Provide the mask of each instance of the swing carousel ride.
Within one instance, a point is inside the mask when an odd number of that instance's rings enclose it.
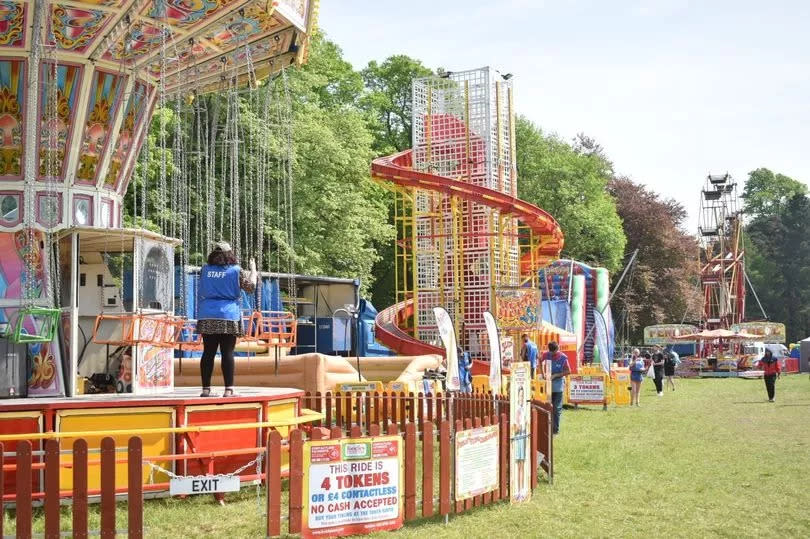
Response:
[[[171,386],[171,355],[176,347],[199,348],[191,322],[175,316],[175,262],[184,270],[191,252],[205,253],[215,239],[229,239],[240,257],[267,260],[259,210],[270,190],[271,160],[267,154],[246,164],[238,153],[248,145],[262,143],[242,131],[240,100],[250,100],[268,125],[278,126],[278,136],[290,144],[289,99],[285,69],[306,61],[308,40],[317,19],[317,0],[197,0],[107,0],[52,2],[32,1],[0,1],[0,203],[0,326],[7,357],[22,357],[32,361],[6,362],[7,396],[75,395],[77,375],[103,371],[111,359],[110,349],[128,348],[143,368],[131,370],[133,390],[145,392]],[[253,338],[275,328],[277,342],[294,340],[294,328],[256,313],[250,315]],[[125,196],[136,175],[147,175],[149,166],[157,169],[157,189],[148,189],[144,177],[126,200],[131,202],[132,228],[123,228]],[[291,206],[289,148],[284,158],[273,161],[286,206]],[[262,81],[272,74],[283,79],[286,98],[277,99]],[[147,133],[155,110],[161,110],[159,135]],[[214,92],[227,94],[227,106],[204,98]],[[229,193],[229,210],[215,200],[223,193]],[[181,124],[193,126],[193,137],[181,136]],[[159,155],[157,165],[148,162],[150,151]],[[290,218],[282,227],[292,235]],[[176,295],[181,303],[186,296],[184,289]],[[168,126],[173,113],[174,133]]]
[[[142,428],[170,428],[214,422],[301,421],[298,389],[244,388],[241,395],[221,400],[218,407],[203,406],[194,389],[174,389],[173,361],[176,350],[199,350],[200,340],[186,307],[190,257],[204,255],[215,240],[228,240],[242,260],[253,258],[295,275],[291,255],[273,251],[264,231],[265,210],[275,198],[278,233],[292,250],[291,99],[286,70],[304,63],[317,16],[318,0],[69,0],[63,1],[0,1],[0,362],[0,431],[10,452],[21,438],[39,440],[38,433],[110,430],[114,425],[118,444]],[[219,459],[165,461],[159,465],[181,472],[227,471],[252,459],[243,448],[261,446],[262,428],[246,428],[224,437],[214,432],[193,438],[158,433],[144,436],[144,454],[165,455],[224,450]],[[256,310],[245,314],[248,344],[272,342],[281,348],[295,345],[295,319],[290,313],[260,311],[263,302],[255,301]],[[96,373],[108,393],[83,396],[84,379]],[[6,498],[15,496],[13,473],[6,476]],[[96,449],[101,436],[87,438]],[[158,490],[167,486],[151,484],[144,488]],[[263,126],[247,133],[246,124]]]

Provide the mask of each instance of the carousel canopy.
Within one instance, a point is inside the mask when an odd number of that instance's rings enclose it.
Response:
[[[700,332],[676,337],[673,339],[686,340],[712,340],[716,339],[737,340],[743,340],[754,341],[760,338],[756,335],[743,332],[736,333],[732,331],[724,329],[717,329],[715,330],[704,330]]]
[[[72,226],[120,227],[121,203],[154,107],[161,99],[222,90],[237,84],[251,83],[288,66],[306,61],[308,40],[317,19],[317,0],[68,0],[60,1],[32,0],[0,2],[0,231],[21,229],[26,221],[48,230]]]

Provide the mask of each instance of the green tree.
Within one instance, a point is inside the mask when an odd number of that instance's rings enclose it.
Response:
[[[765,218],[761,217],[754,219],[747,228],[749,249],[746,254],[747,272],[769,319],[785,324],[789,343],[810,335],[810,199],[802,194],[796,194],[787,200],[779,214]],[[755,300],[750,294],[747,299],[749,315],[755,308],[753,319],[762,317],[757,308],[750,305]]]
[[[369,128],[373,135],[372,147],[376,156],[393,154],[411,147],[412,125],[412,79],[429,75],[433,72],[418,60],[404,55],[394,55],[379,63],[372,61],[361,71],[366,90],[360,101],[361,107],[366,113]],[[375,280],[371,293],[378,307],[384,307],[395,302],[394,263],[394,246],[392,240],[376,244],[378,259],[373,268]],[[389,223],[393,224],[393,198],[389,195],[385,200]]]
[[[775,174],[767,168],[759,168],[749,173],[742,196],[744,203],[744,211],[751,218],[778,213],[796,194],[807,195],[807,185],[782,174]]]
[[[518,197],[544,209],[558,221],[565,235],[565,255],[584,262],[603,266],[613,272],[619,270],[624,254],[626,240],[614,201],[605,189],[612,174],[612,166],[604,156],[600,147],[588,138],[581,135],[577,149],[553,135],[548,135],[524,116],[518,116],[516,124],[516,157],[518,172]]]
[[[370,127],[374,135],[374,148],[376,155],[385,155],[411,148],[412,122],[412,79],[431,75],[432,71],[417,60],[405,55],[394,55],[379,63],[372,61],[361,71],[366,88],[366,92],[362,100],[362,106],[369,114]]]
[[[126,196],[127,222],[133,222],[133,208],[138,201],[137,223],[179,236],[183,220],[188,220],[191,230],[199,230],[204,216],[224,208],[226,221],[238,198],[241,205],[239,238],[244,246],[256,227],[262,227],[268,243],[262,268],[285,272],[286,264],[276,265],[274,253],[293,258],[297,272],[359,278],[365,292],[373,282],[372,266],[379,258],[376,245],[393,240],[393,230],[387,223],[386,193],[372,182],[367,167],[374,154],[366,114],[357,104],[363,90],[363,79],[342,56],[340,48],[319,34],[312,39],[308,64],[299,69],[291,69],[261,84],[260,89],[239,96],[239,192],[232,191],[232,175],[224,133],[228,95],[203,96],[207,132],[217,131],[216,141],[206,157],[212,157],[216,188],[214,208],[209,208],[196,188],[196,171],[201,156],[193,109],[188,105],[177,105],[158,111],[150,129],[150,142],[136,172],[134,184]],[[288,156],[293,178],[292,213],[294,244],[290,244],[280,211],[284,212],[283,184]],[[184,196],[173,197],[173,176],[177,170],[189,170],[186,187],[191,209],[203,208],[198,212],[183,206]],[[266,162],[269,178],[265,200],[257,199],[256,166]],[[263,107],[262,93],[270,91],[270,112]],[[146,223],[140,206],[143,192],[147,198]],[[248,208],[260,210],[262,219],[252,219]],[[233,240],[226,224],[220,226],[226,239]],[[180,155],[173,151],[178,136],[182,141]],[[166,175],[162,174],[162,154],[167,156]],[[201,246],[196,258],[202,257],[209,246]]]
[[[626,314],[626,318],[620,316],[630,326],[625,328],[632,342],[640,343],[644,326],[662,323],[679,323],[684,319],[698,318],[700,312],[701,300],[698,288],[697,260],[698,249],[696,239],[681,229],[687,214],[685,208],[674,199],[663,199],[656,193],[626,178],[616,178],[610,182],[608,189],[615,198],[626,236],[628,251],[638,249],[637,263],[617,294],[621,308]]]

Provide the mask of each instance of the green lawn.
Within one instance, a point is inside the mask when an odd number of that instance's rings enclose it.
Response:
[[[762,380],[678,380],[678,389],[659,398],[654,394],[651,382],[645,382],[640,408],[585,408],[564,410],[561,435],[556,438],[556,476],[554,486],[540,485],[531,502],[515,507],[499,504],[450,519],[449,526],[438,520],[410,523],[396,535],[403,537],[576,537],[615,536],[738,537],[743,536],[810,537],[810,383],[806,374],[786,377],[777,383],[777,403],[767,403]],[[188,500],[154,500],[146,502],[147,537],[262,537],[264,528],[253,488],[246,488],[221,508],[207,495]]]

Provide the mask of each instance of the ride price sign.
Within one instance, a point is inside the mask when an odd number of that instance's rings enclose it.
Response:
[[[386,436],[336,440],[310,441],[304,444],[304,519],[302,537],[335,537],[397,529],[403,525],[402,494],[403,475],[402,440],[399,436]]]
[[[579,404],[601,404],[605,402],[605,375],[592,375],[588,376],[578,375],[571,375],[569,378],[569,402]]]

